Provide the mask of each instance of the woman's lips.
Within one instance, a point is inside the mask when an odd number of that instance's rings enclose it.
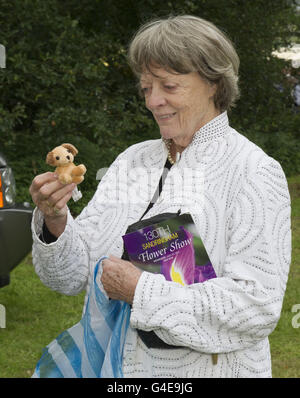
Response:
[[[163,121],[168,121],[173,118],[176,114],[176,112],[174,113],[170,113],[158,115],[155,115],[155,117],[158,122]]]

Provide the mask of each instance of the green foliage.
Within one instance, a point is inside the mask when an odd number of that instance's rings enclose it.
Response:
[[[254,0],[250,2],[238,0],[177,0],[165,2],[158,0],[83,0],[79,2],[72,0],[59,1],[55,0],[2,0],[0,11],[0,42],[6,46],[7,52],[6,69],[0,69],[0,149],[7,156],[14,168],[18,187],[19,200],[30,200],[28,188],[34,175],[50,169],[44,163],[47,152],[62,142],[76,142],[79,150],[78,161],[88,164],[88,172],[81,188],[85,198],[73,207],[76,212],[91,196],[96,187],[95,170],[104,167],[108,167],[117,155],[131,144],[148,139],[159,137],[159,132],[136,89],[136,82],[127,64],[126,53],[129,41],[141,23],[154,17],[162,17],[172,14],[193,14],[210,20],[228,34],[235,44],[241,60],[240,83],[242,97],[230,115],[231,125],[250,138],[281,163],[288,176],[300,172],[299,149],[298,139],[300,115],[293,112],[289,86],[284,80],[282,72],[285,63],[271,56],[272,50],[298,36],[299,17],[295,14],[291,0]],[[283,85],[283,93],[274,88],[274,83]]]

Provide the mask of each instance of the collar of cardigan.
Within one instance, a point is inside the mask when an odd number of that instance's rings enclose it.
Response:
[[[202,127],[194,133],[192,141],[189,146],[196,146],[203,143],[208,143],[218,138],[225,136],[229,130],[229,123],[227,114],[227,110],[213,119]],[[167,146],[166,142],[163,138],[163,140]]]
[[[197,131],[195,133],[192,140],[191,145],[197,145],[203,143],[207,143],[226,135],[229,129],[229,123],[227,114],[227,110],[213,119],[202,127]]]

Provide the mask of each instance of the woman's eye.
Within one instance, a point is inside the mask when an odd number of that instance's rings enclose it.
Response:
[[[142,87],[141,90],[143,94],[146,94],[149,90],[150,89],[146,87]]]
[[[165,84],[165,88],[168,90],[172,90],[176,88],[176,86],[166,85]]]

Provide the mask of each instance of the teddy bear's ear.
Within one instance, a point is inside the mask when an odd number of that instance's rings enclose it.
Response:
[[[77,151],[76,147],[69,143],[65,143],[61,145],[63,147],[69,150],[70,150],[74,157],[75,156],[78,154],[78,149]]]
[[[52,166],[56,165],[55,164],[55,161],[53,152],[52,151],[48,153],[46,159],[46,163]]]

